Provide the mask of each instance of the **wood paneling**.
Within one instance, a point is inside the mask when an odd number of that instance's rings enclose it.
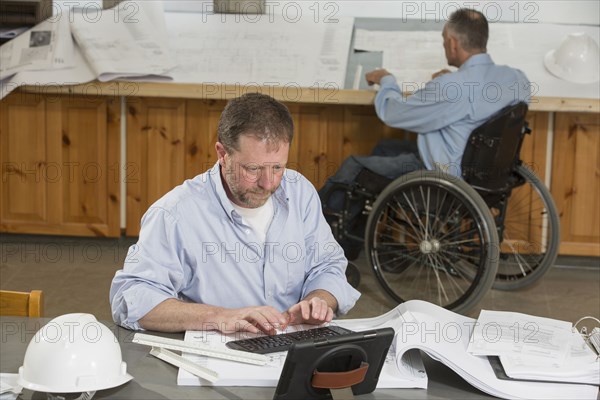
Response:
[[[6,226],[12,226],[22,222],[30,224],[47,224],[48,220],[47,198],[48,194],[47,175],[48,171],[45,123],[46,119],[45,101],[39,97],[24,95],[12,95],[0,103],[0,140],[1,146],[0,157],[2,169],[2,178],[0,183],[1,203],[1,230],[11,230]]]
[[[318,188],[321,187],[327,177],[328,165],[337,161],[331,154],[336,152],[329,147],[327,141],[330,136],[339,136],[339,127],[332,122],[332,115],[336,110],[324,106],[302,105],[290,105],[289,107],[294,121],[295,133],[290,152],[288,167],[301,173]]]
[[[599,156],[600,144],[600,114],[572,113],[572,114],[556,114],[555,125],[553,160],[553,173],[551,190],[560,214],[561,226],[561,241],[560,254],[587,255],[600,256],[600,160]]]
[[[120,98],[64,96],[47,97],[19,92],[0,101],[0,158],[1,164],[0,231],[11,232],[111,236],[119,235],[120,178],[126,182],[127,235],[138,235],[141,216],[153,202],[174,187],[211,167],[216,161],[215,147],[218,119],[226,102],[224,98],[211,100],[202,99],[127,97],[127,164],[121,178],[119,161]],[[550,181],[551,190],[561,216],[561,254],[600,255],[600,164],[598,157],[600,142],[599,115],[592,113],[555,113],[551,166],[547,167],[549,113],[533,110],[527,118],[534,133],[525,140],[521,154],[523,159],[544,182]],[[318,188],[337,170],[345,158],[351,155],[369,154],[377,142],[383,137],[415,138],[412,134],[387,127],[378,119],[371,104],[308,103],[287,102],[296,125],[295,136],[290,152],[289,167],[300,171]]]
[[[520,155],[524,163],[539,177],[542,182],[545,182],[546,172],[548,133],[548,123],[549,113],[543,112],[529,112],[527,116],[527,121],[531,130],[531,134],[526,136],[523,142]]]
[[[129,98],[127,105],[127,163],[132,172],[127,176],[127,213],[126,234],[130,236],[139,235],[141,217],[153,203],[176,186],[212,167],[216,161],[214,146],[216,141],[218,120],[226,101],[147,98]]]
[[[181,184],[185,175],[185,160],[184,151],[186,127],[186,100],[144,99],[137,98],[127,104],[127,152],[128,168],[132,168],[135,172],[127,179],[127,219],[126,230],[127,234],[137,234],[141,217],[150,205],[175,186]]]
[[[1,102],[2,150],[2,196],[0,230],[8,232],[93,236],[119,236],[119,169],[120,103],[118,99],[107,98],[93,99],[88,97],[66,96],[50,98],[19,93],[10,96]]]

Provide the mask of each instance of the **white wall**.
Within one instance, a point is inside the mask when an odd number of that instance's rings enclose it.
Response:
[[[436,18],[444,20],[455,10],[461,7],[474,8],[483,12],[490,21],[541,23],[563,23],[600,25],[600,2],[589,0],[558,1],[550,0],[527,1],[519,0],[505,0],[491,1],[485,0],[463,1],[415,1],[393,0],[340,0],[336,2],[339,6],[340,15],[371,17],[381,17],[419,19],[431,20]],[[321,3],[332,3],[325,1]]]
[[[427,20],[445,20],[452,11],[460,7],[474,8],[484,12],[490,21],[541,23],[560,23],[600,25],[600,3],[596,0],[503,0],[491,1],[487,0],[459,1],[446,0],[441,1],[370,0],[266,0],[267,12],[272,12],[276,14],[296,12],[297,8],[302,10],[303,15],[311,18],[326,19],[341,16],[420,19]],[[166,11],[192,11],[199,12],[212,10],[212,0],[169,0],[164,2]]]
[[[266,11],[277,15],[288,14],[293,18],[300,9],[303,17],[321,20],[330,20],[340,16],[387,18],[434,20],[446,20],[449,15],[459,7],[470,7],[482,11],[490,21],[541,23],[555,23],[600,25],[600,0],[500,0],[492,1],[488,0],[458,1],[450,0],[428,1],[387,0],[266,0]],[[212,12],[212,0],[163,0],[165,10],[171,11]],[[101,8],[101,0],[54,0],[54,9],[67,11],[71,7],[95,9]],[[145,1],[160,1],[158,0],[141,0]]]

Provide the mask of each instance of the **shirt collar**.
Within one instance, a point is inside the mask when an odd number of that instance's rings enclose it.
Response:
[[[223,179],[221,172],[221,167],[219,162],[217,161],[213,167],[208,172],[212,188],[221,206],[230,220],[239,219],[239,215],[235,210],[225,191]],[[279,204],[285,205],[288,199],[287,198],[284,187],[285,175],[282,181],[282,183],[273,195],[273,205],[276,213]],[[287,176],[287,168],[285,173]]]
[[[470,57],[463,63],[459,69],[460,70],[468,68],[473,66],[480,65],[485,65],[494,64],[492,59],[490,55],[486,53],[479,53],[481,54],[476,54]]]

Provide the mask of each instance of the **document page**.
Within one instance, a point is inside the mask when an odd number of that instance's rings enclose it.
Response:
[[[86,58],[90,63],[96,74],[99,81],[108,81],[114,79],[118,79],[154,81],[169,81],[173,78],[168,74],[175,66],[167,46],[162,10],[153,9],[162,5],[158,2],[141,2],[127,1],[119,4],[115,9],[104,10],[96,20],[90,21],[89,17],[83,12],[74,12],[71,27],[73,33]]]
[[[475,387],[487,393],[500,398],[545,400],[550,399],[562,400],[571,399],[596,399],[598,392],[597,387],[588,385],[546,382],[537,382],[505,380],[498,379],[487,357],[470,354],[467,350],[477,321],[424,301],[412,300],[397,306],[406,310],[403,314],[407,322],[403,326],[402,330],[396,331],[399,338],[396,343],[402,343],[405,349],[419,349],[425,352],[434,359],[448,366],[469,383]],[[408,315],[412,315],[412,320]]]
[[[592,349],[584,340],[581,334],[574,329],[571,334],[569,351],[564,362],[560,364],[548,362],[546,358],[542,357],[529,357],[521,354],[517,355],[504,355],[500,356],[501,363],[507,375],[511,378],[586,383],[600,386],[600,359]]]
[[[174,50],[178,66],[173,73],[176,83],[204,83],[252,86],[270,86],[289,87],[286,96],[293,100],[300,95],[298,88],[343,88],[353,25],[353,18],[340,18],[334,23],[315,22],[312,17],[304,16],[293,21],[276,14],[249,16],[225,14],[166,13],[170,47]]]
[[[19,72],[27,71],[60,69],[72,66],[73,58],[73,41],[71,36],[68,15],[58,15],[45,21],[1,46],[0,51],[0,81]]]
[[[354,43],[354,50],[383,52],[383,59],[382,66],[395,76],[402,90],[408,92],[413,92],[421,88],[432,79],[432,74],[443,69],[456,70],[456,68],[448,66],[443,46],[443,39],[441,30],[419,31],[380,31],[361,29],[356,29]],[[510,29],[506,24],[490,24],[490,38],[487,50],[499,48],[505,49],[513,47],[512,37]]]
[[[183,354],[186,358],[206,368],[216,371],[219,375],[219,379],[213,383],[198,377],[182,369],[178,373],[177,384],[183,386],[255,386],[276,387],[287,356],[287,352],[268,353],[269,361],[264,367],[192,354]],[[427,380],[420,354],[416,352],[411,353],[401,359],[396,358],[395,348],[393,344],[387,356],[378,381],[377,388],[426,388]],[[255,334],[241,333],[225,335],[215,331],[187,331],[184,341],[204,343],[214,347],[224,347],[227,341],[257,336]],[[353,320],[337,320],[332,323],[356,331],[387,327],[391,325],[385,321],[378,326],[369,327],[362,324],[365,320],[357,320],[360,324],[353,324]],[[285,332],[290,332],[315,327],[306,325],[299,325],[288,328]]]
[[[430,80],[432,74],[444,68],[448,68],[442,44],[441,32],[435,31],[373,31],[362,29],[357,29],[355,35],[354,50],[379,51],[383,52],[383,62],[382,66],[395,76],[403,91],[413,92],[419,89]]]
[[[335,324],[355,331],[387,327],[392,327],[396,333],[394,340],[383,367],[377,388],[427,388],[427,378],[419,350],[425,352],[434,359],[446,365],[473,386],[487,393],[501,398],[555,400],[578,399],[596,399],[598,391],[596,386],[581,384],[503,380],[498,379],[487,356],[472,355],[467,350],[475,326],[477,321],[424,301],[412,300],[399,305],[394,309],[378,317],[358,319],[336,320]],[[269,354],[270,360],[267,366],[256,366],[218,359],[186,354],[184,356],[203,366],[219,373],[220,379],[213,384],[180,369],[177,381],[178,385],[253,386],[276,386],[280,374],[285,360],[286,352]],[[225,346],[226,342],[240,337],[240,333],[233,335],[223,335],[214,331],[187,331],[185,337],[185,341],[198,341],[215,346]]]
[[[548,364],[562,364],[569,352],[572,334],[572,324],[569,322],[534,316],[519,313],[482,310],[475,326],[472,339],[467,350],[473,355],[519,355],[524,358],[529,357],[544,358]]]

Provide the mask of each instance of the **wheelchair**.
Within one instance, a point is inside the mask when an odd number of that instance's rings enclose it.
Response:
[[[390,298],[399,303],[414,299],[425,300],[459,313],[465,313],[479,302],[489,289],[512,290],[527,287],[542,277],[555,261],[559,245],[559,216],[550,192],[530,168],[523,163],[519,156],[524,136],[531,133],[526,122],[527,104],[521,103],[505,108],[471,133],[461,163],[461,178],[440,171],[418,170],[391,180],[364,169],[352,184],[336,184],[323,196],[327,199],[334,192],[343,192],[344,208],[340,211],[329,210],[324,200],[324,213],[337,240],[342,244],[348,260],[355,261],[361,248],[365,251],[366,259],[378,282]],[[360,280],[360,273],[354,263],[350,262],[347,272],[348,281],[356,287]]]

